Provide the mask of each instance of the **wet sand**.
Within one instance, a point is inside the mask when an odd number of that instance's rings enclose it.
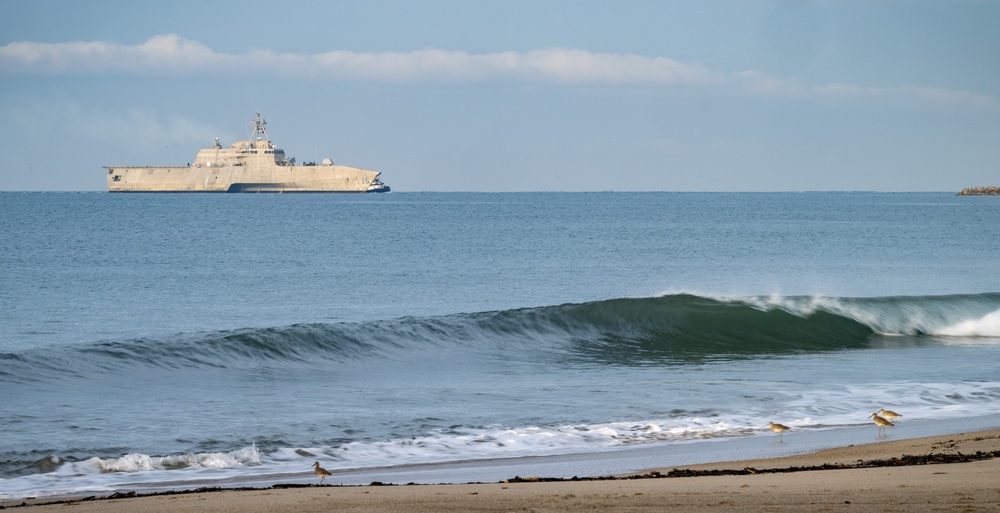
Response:
[[[142,496],[28,500],[0,502],[0,506],[28,512],[213,512],[228,513],[266,511],[306,513],[332,511],[363,512],[403,511],[408,512],[616,511],[621,512],[650,512],[671,509],[693,512],[798,511],[906,512],[955,511],[1000,511],[1000,430],[985,431],[848,446],[802,455],[771,459],[725,462],[661,469],[610,479],[544,481],[528,475],[510,482],[450,485],[318,486],[174,493]],[[975,461],[945,463],[954,459],[971,459]],[[655,477],[675,475],[693,477]]]

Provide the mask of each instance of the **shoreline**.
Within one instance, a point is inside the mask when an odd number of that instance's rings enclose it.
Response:
[[[834,510],[871,511],[937,511],[948,505],[1000,506],[1000,484],[995,483],[1000,471],[1000,429],[842,446],[798,455],[654,468],[638,473],[580,478],[547,478],[543,476],[514,476],[497,483],[386,485],[340,485],[288,484],[257,488],[217,488],[135,494],[124,492],[98,497],[50,498],[0,501],[0,508],[27,507],[29,511],[43,512],[71,506],[76,512],[135,511],[216,511],[225,513],[258,509],[295,512],[325,511],[334,508],[343,511],[370,512],[397,509],[407,511],[511,511],[529,509],[540,511],[571,511],[589,509],[613,509],[629,511],[658,511],[670,506],[690,511],[745,511],[749,510],[790,511],[827,506]]]

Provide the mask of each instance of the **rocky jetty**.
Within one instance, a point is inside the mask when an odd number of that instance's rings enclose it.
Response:
[[[1000,187],[994,186],[976,186],[978,187],[965,188],[960,191],[959,195],[1000,195]]]

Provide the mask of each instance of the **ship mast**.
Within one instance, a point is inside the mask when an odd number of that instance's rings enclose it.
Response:
[[[263,139],[269,141],[266,132],[266,121],[262,118],[260,113],[256,111],[256,119],[250,122],[254,124],[254,128],[250,136],[251,141],[255,140],[255,135],[257,140]]]

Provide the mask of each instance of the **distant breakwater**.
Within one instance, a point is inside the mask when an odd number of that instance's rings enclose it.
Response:
[[[1000,187],[994,186],[979,186],[977,187],[965,188],[960,191],[959,195],[1000,195]]]

